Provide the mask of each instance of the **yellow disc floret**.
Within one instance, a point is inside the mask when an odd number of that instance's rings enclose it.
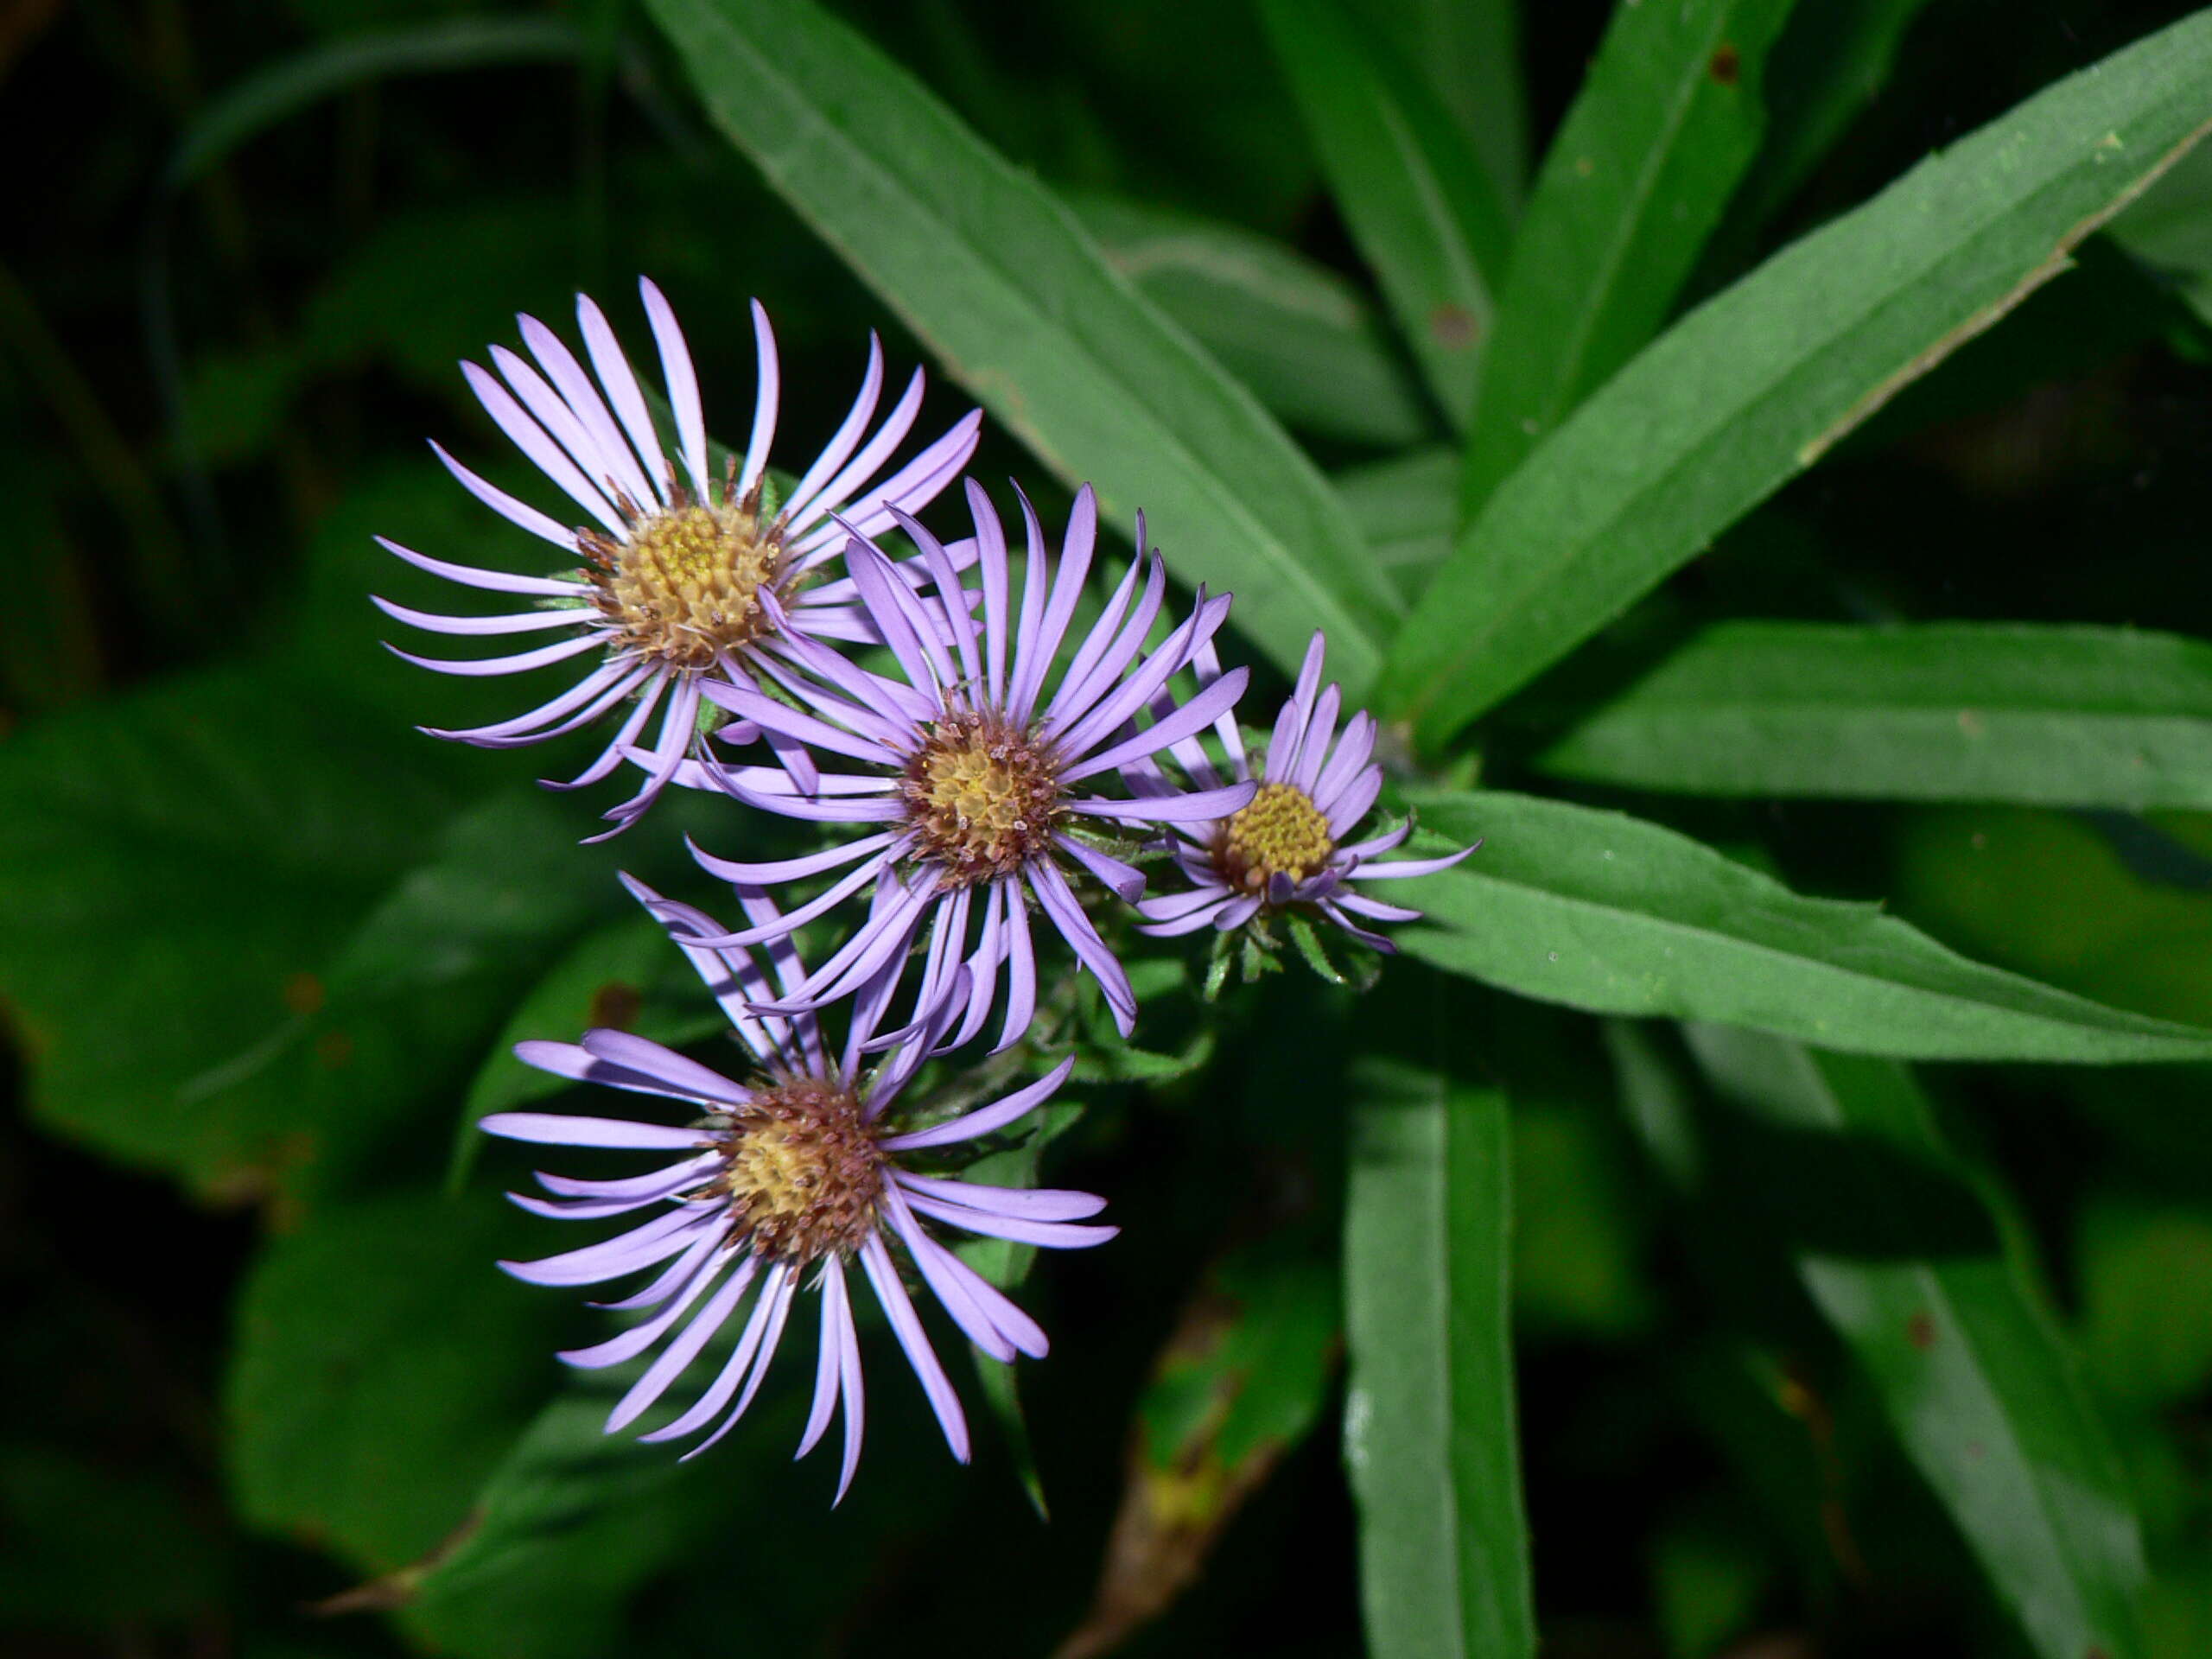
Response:
[[[666,508],[643,512],[623,502],[629,528],[621,540],[590,531],[579,539],[595,567],[591,572],[598,609],[619,627],[622,644],[677,669],[704,669],[726,652],[767,632],[771,626],[759,596],[764,588],[773,593],[782,576],[785,560],[780,523],[762,524],[758,489],[742,501],[705,502],[682,490]]]
[[[940,862],[950,884],[961,887],[1008,874],[1047,848],[1065,799],[1051,752],[1028,734],[991,715],[965,711],[950,714],[933,726],[930,736],[906,767],[899,786],[916,837],[917,856]]]
[[[1269,783],[1261,786],[1251,801],[1226,821],[1216,839],[1216,860],[1230,885],[1255,895],[1263,894],[1277,874],[1300,882],[1320,872],[1335,847],[1326,819],[1305,791],[1292,784]]]
[[[725,1162],[710,1189],[726,1196],[753,1249],[764,1257],[805,1261],[857,1249],[874,1229],[882,1191],[880,1157],[860,1107],[851,1093],[814,1080],[799,1080],[756,1090],[747,1105],[728,1115]]]

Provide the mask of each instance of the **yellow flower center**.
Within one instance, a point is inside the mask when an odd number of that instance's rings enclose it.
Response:
[[[765,1257],[804,1261],[856,1249],[874,1230],[882,1190],[880,1155],[858,1103],[850,1093],[813,1080],[798,1080],[757,1090],[747,1106],[729,1113],[725,1163],[711,1189],[726,1195],[753,1249]]]
[[[1216,849],[1217,864],[1230,885],[1254,894],[1264,893],[1274,876],[1281,874],[1298,882],[1320,872],[1335,847],[1326,819],[1305,791],[1289,783],[1262,784],[1252,800],[1229,818],[1218,835]]]
[[[626,537],[619,540],[592,532],[581,539],[597,568],[592,572],[600,611],[620,626],[624,644],[675,668],[700,669],[711,665],[720,655],[768,632],[770,624],[758,596],[764,586],[774,592],[785,563],[779,524],[761,524],[757,495],[742,503],[700,501],[683,493],[668,508],[638,514],[623,504],[632,520]]]
[[[922,748],[908,764],[899,787],[917,837],[917,856],[940,862],[952,885],[963,886],[1008,874],[1047,848],[1064,802],[1054,762],[1047,749],[995,715],[959,711],[937,722]]]

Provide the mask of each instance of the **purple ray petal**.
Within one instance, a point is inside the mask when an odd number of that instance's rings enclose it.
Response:
[[[966,1422],[957,1397],[936,1357],[879,1234],[869,1237],[861,1249],[861,1260],[872,1286],[929,1400],[956,1460],[964,1464],[969,1460],[970,1448]]]
[[[495,423],[535,466],[615,537],[624,537],[626,529],[621,518],[602,492],[570,461],[559,446],[493,375],[476,364],[465,361],[461,365],[465,379]]]
[[[573,578],[532,576],[460,565],[420,554],[380,535],[373,539],[387,551],[419,568],[461,584],[486,590],[569,598],[584,597],[592,592],[588,583]],[[574,551],[573,536],[554,525],[561,543]]]
[[[1071,784],[1107,770],[1122,766],[1141,757],[1152,754],[1206,728],[1242,696],[1249,672],[1243,667],[1220,677],[1186,702],[1151,726],[1061,772],[1061,782]]]
[[[1161,824],[1212,821],[1226,818],[1250,803],[1259,785],[1248,780],[1214,790],[1192,791],[1178,795],[1124,801],[1092,798],[1068,802],[1068,810],[1079,815],[1122,821],[1151,822]]]
[[[625,1362],[642,1353],[658,1341],[701,1294],[713,1284],[733,1257],[728,1254],[715,1255],[718,1236],[709,1231],[688,1248],[680,1262],[690,1270],[679,1294],[655,1315],[598,1344],[557,1353],[562,1362],[580,1370],[600,1369]]]
[[[476,498],[519,527],[574,554],[579,550],[575,532],[493,486],[459,462],[434,440],[429,445],[447,469]]]
[[[660,1080],[702,1099],[741,1106],[751,1099],[750,1090],[652,1039],[634,1033],[607,1028],[593,1028],[583,1033],[580,1046],[596,1058]]]
[[[1056,846],[1082,864],[1088,871],[1125,903],[1134,903],[1142,896],[1147,879],[1143,871],[1064,833],[1056,833],[1053,837]]]
[[[972,1232],[1048,1248],[1086,1248],[1104,1243],[1119,1234],[1118,1226],[1039,1222],[961,1207],[914,1194],[908,1201],[917,1212]]]
[[[619,1149],[690,1150],[712,1143],[714,1137],[700,1130],[598,1117],[557,1114],[510,1112],[488,1115],[478,1122],[480,1130],[510,1139],[535,1143]]]
[[[404,607],[372,594],[372,602],[394,619],[426,631],[454,635],[491,635],[543,631],[556,627],[587,625],[596,620],[596,613],[588,610],[566,608],[487,616],[457,616],[430,613]]]
[[[605,1433],[612,1433],[622,1429],[652,1405],[691,1363],[727,1320],[746,1293],[753,1276],[754,1258],[748,1257],[735,1274],[725,1283],[619,1400],[606,1420]]]
[[[1042,1221],[1080,1221],[1103,1211],[1108,1200],[1093,1194],[1071,1190],[1001,1187],[965,1180],[927,1176],[898,1169],[892,1179],[904,1189],[942,1201],[994,1213]]]
[[[1037,1081],[995,1103],[926,1129],[885,1137],[877,1143],[886,1152],[903,1152],[952,1144],[990,1135],[1014,1122],[1051,1097],[1071,1071],[1074,1062],[1070,1057]]]
[[[714,1224],[711,1214],[679,1208],[670,1211],[624,1234],[585,1247],[531,1262],[501,1261],[499,1265],[512,1275],[526,1282],[550,1286],[573,1285],[601,1281],[658,1262],[688,1248],[701,1228]]]
[[[824,484],[845,461],[858,445],[878,403],[884,378],[885,362],[880,340],[873,329],[869,334],[868,357],[860,390],[849,413],[817,458],[798,481],[782,512],[788,524],[796,524]]]
[[[766,312],[757,297],[751,302],[758,365],[756,405],[737,485],[740,499],[747,496],[766,472],[776,426],[780,391],[780,371],[776,345]]]
[[[680,327],[670,305],[657,285],[641,276],[640,294],[658,350],[669,402],[675,414],[681,452],[694,490],[702,500],[709,498],[712,480],[709,474],[703,416],[695,369]]]
[[[602,646],[605,642],[594,632],[588,632],[579,637],[508,657],[467,660],[437,659],[418,656],[387,644],[386,649],[403,660],[435,671],[460,677],[480,677],[518,673],[548,665]]]
[[[610,398],[658,499],[665,505],[670,497],[663,465],[664,450],[632,368],[599,306],[587,296],[579,293],[577,314],[592,364]]]

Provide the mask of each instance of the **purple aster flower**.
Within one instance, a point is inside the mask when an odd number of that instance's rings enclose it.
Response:
[[[469,492],[514,524],[585,562],[561,575],[526,575],[443,562],[379,538],[400,559],[473,588],[529,597],[531,609],[491,617],[442,616],[376,600],[391,617],[434,632],[480,636],[563,632],[555,643],[506,656],[459,661],[396,654],[441,673],[502,676],[594,653],[596,664],[575,684],[530,712],[488,726],[432,734],[487,747],[518,747],[563,735],[630,703],[617,734],[581,775],[550,787],[582,788],[616,771],[659,710],[638,795],[608,814],[620,830],[645,810],[695,745],[702,676],[740,677],[789,638],[869,639],[851,582],[810,581],[852,529],[877,531],[930,501],[961,473],[977,444],[981,412],[972,412],[891,476],[880,474],[918,416],[925,380],[918,369],[889,416],[868,436],[885,378],[881,346],[873,336],[863,384],[847,418],[782,503],[772,499],[767,472],[780,386],[774,340],[763,307],[752,303],[760,367],[753,422],[743,456],[712,474],[696,372],[672,312],[656,285],[640,279],[677,430],[677,453],[666,454],[637,378],[599,307],[581,295],[577,311],[592,373],[547,326],[525,315],[518,321],[536,366],[503,346],[490,348],[498,377],[469,362],[462,372],[493,420],[594,523],[574,530],[489,484],[433,443],[439,458]]]
[[[1363,709],[1338,728],[1341,696],[1336,683],[1319,689],[1325,639],[1316,631],[1293,694],[1280,713],[1264,756],[1254,765],[1233,720],[1224,715],[1215,726],[1233,778],[1259,785],[1247,804],[1209,823],[1177,823],[1173,855],[1192,887],[1140,902],[1145,933],[1164,937],[1192,932],[1209,924],[1225,932],[1281,912],[1317,912],[1358,941],[1386,954],[1395,950],[1390,941],[1359,923],[1417,920],[1420,912],[1357,893],[1351,884],[1428,874],[1453,866],[1476,850],[1473,846],[1442,857],[1376,861],[1409,836],[1410,823],[1362,842],[1346,840],[1370,813],[1382,789],[1382,769],[1372,761],[1376,722]],[[1194,736],[1173,746],[1173,755],[1203,792],[1221,788],[1221,775]],[[1210,651],[1198,670],[1203,681],[1219,672]],[[1154,777],[1149,787],[1172,789],[1165,777]]]
[[[742,949],[703,947],[684,935],[721,932],[711,918],[630,882],[632,892],[680,927],[677,940],[711,988],[758,1066],[744,1084],[641,1037],[613,1030],[588,1030],[580,1044],[524,1041],[515,1051],[526,1063],[558,1075],[679,1103],[653,1121],[516,1111],[488,1116],[480,1127],[514,1141],[673,1154],[674,1160],[636,1177],[596,1181],[538,1173],[550,1198],[510,1195],[531,1212],[566,1219],[633,1218],[616,1236],[542,1260],[500,1265],[528,1283],[563,1286],[601,1283],[659,1268],[641,1288],[602,1306],[652,1314],[619,1335],[561,1357],[579,1368],[608,1367],[660,1350],[611,1411],[606,1432],[622,1430],[664,1395],[719,1332],[735,1325],[737,1339],[706,1387],[678,1417],[640,1438],[656,1442],[707,1433],[684,1457],[705,1452],[742,1417],[763,1381],[799,1291],[819,1291],[821,1313],[813,1402],[798,1455],[811,1451],[843,1402],[842,1497],[856,1468],[863,1426],[861,1366],[849,1278],[855,1262],[883,1309],[957,1460],[967,1462],[970,1446],[962,1405],[922,1325],[892,1250],[893,1239],[956,1325],[980,1349],[1003,1363],[1048,1351],[1038,1324],[938,1240],[938,1227],[1051,1248],[1103,1243],[1119,1230],[1077,1224],[1103,1209],[1103,1199],[1077,1192],[1004,1188],[920,1173],[909,1161],[1007,1129],[1051,1097],[1068,1075],[1072,1060],[1007,1096],[918,1128],[895,1128],[895,1106],[926,1045],[903,1046],[866,1076],[862,1052],[891,988],[888,979],[859,999],[842,1054],[833,1059],[814,1017],[760,1015],[754,1007],[800,983],[804,971],[787,939],[769,946],[766,969]],[[747,907],[755,920],[772,916],[772,905],[756,896]]]
[[[864,772],[823,772],[811,790],[772,767],[704,767],[737,798],[779,814],[855,827],[864,833],[819,854],[764,863],[739,863],[694,850],[703,868],[749,890],[855,867],[780,920],[713,942],[740,944],[776,937],[872,888],[870,915],[846,944],[772,1005],[778,1012],[819,1007],[868,984],[928,932],[912,1020],[919,1025],[957,985],[966,1009],[946,1046],[967,1043],[990,1015],[1001,973],[1007,982],[1001,1049],[1021,1036],[1036,1009],[1037,980],[1028,907],[1033,902],[1098,982],[1122,1033],[1132,1030],[1136,1006],[1128,977],[1087,914],[1068,876],[1086,872],[1126,903],[1141,896],[1144,874],[1090,839],[1096,828],[1208,821],[1241,808],[1255,792],[1249,782],[1132,800],[1088,792],[1098,782],[1225,717],[1247,678],[1240,668],[1179,706],[1164,690],[1223,625],[1230,599],[1198,593],[1192,613],[1151,651],[1144,646],[1165,599],[1165,568],[1137,524],[1139,555],[1054,683],[1054,670],[1094,556],[1097,509],[1088,486],[1077,494],[1056,568],[1033,509],[1022,499],[1028,554],[1018,614],[1013,607],[1005,533],[987,494],[968,481],[982,582],[980,620],[962,599],[953,559],[930,533],[902,512],[894,516],[918,546],[939,598],[930,608],[874,544],[855,539],[846,549],[852,582],[904,677],[879,677],[801,639],[787,644],[808,677],[782,682],[796,708],[747,683],[708,684],[706,696],[765,731],[861,764]],[[912,1024],[878,1041],[904,1040]]]

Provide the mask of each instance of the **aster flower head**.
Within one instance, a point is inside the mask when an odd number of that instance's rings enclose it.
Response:
[[[849,584],[813,580],[853,528],[873,532],[928,503],[961,473],[976,445],[981,414],[972,412],[887,478],[887,462],[914,424],[924,391],[921,371],[871,435],[884,378],[883,352],[874,336],[861,391],[842,424],[781,503],[772,498],[767,470],[781,388],[774,339],[762,306],[751,304],[760,365],[753,418],[747,448],[718,474],[710,468],[702,401],[691,359],[672,311],[656,285],[640,279],[676,429],[676,453],[665,450],[638,379],[600,308],[579,295],[577,314],[591,372],[549,327],[527,315],[518,320],[533,363],[500,346],[489,350],[497,374],[466,362],[462,372],[493,420],[591,522],[575,529],[493,486],[433,443],[437,456],[468,491],[505,518],[584,562],[564,574],[533,576],[444,562],[378,538],[398,558],[468,587],[527,597],[531,609],[491,617],[438,616],[377,599],[388,615],[426,631],[463,637],[558,632],[556,642],[506,656],[458,661],[396,652],[407,660],[449,675],[505,675],[590,655],[594,664],[575,685],[525,714],[481,728],[431,733],[486,747],[518,747],[563,735],[630,705],[615,735],[583,773],[550,787],[581,788],[615,772],[658,713],[638,794],[607,814],[619,831],[643,812],[694,748],[704,677],[741,678],[793,637],[853,640],[869,637]]]
[[[596,1284],[658,1269],[642,1287],[602,1306],[650,1314],[614,1338],[561,1357],[579,1368],[608,1367],[660,1351],[611,1412],[606,1432],[620,1432],[660,1400],[721,1332],[736,1329],[735,1344],[686,1410],[640,1438],[657,1443],[705,1434],[684,1456],[697,1456],[733,1428],[759,1391],[800,1292],[818,1291],[820,1309],[813,1400],[798,1455],[811,1451],[843,1405],[841,1500],[858,1464],[864,1416],[861,1351],[852,1309],[855,1264],[880,1305],[957,1460],[967,1462],[970,1446],[963,1410],[904,1284],[893,1241],[940,1306],[971,1343],[1002,1363],[1048,1351],[1038,1324],[939,1242],[938,1227],[1054,1249],[1101,1244],[1118,1230],[1084,1223],[1105,1201],[1078,1192],[1003,1188],[924,1173],[912,1166],[1015,1125],[1058,1090],[1073,1061],[1005,1097],[917,1128],[899,1129],[899,1098],[920,1064],[925,1044],[904,1046],[867,1073],[864,1050],[891,987],[881,982],[858,999],[842,1052],[832,1055],[812,1014],[759,1015],[753,1007],[801,982],[804,971],[788,940],[770,946],[765,968],[743,949],[702,947],[690,936],[720,934],[719,923],[629,883],[676,931],[677,940],[714,992],[757,1067],[743,1083],[639,1036],[613,1030],[587,1031],[580,1043],[523,1042],[515,1052],[527,1063],[559,1076],[650,1096],[658,1114],[645,1120],[508,1111],[483,1118],[481,1128],[518,1141],[675,1154],[674,1160],[641,1175],[604,1181],[537,1174],[550,1198],[510,1195],[534,1214],[589,1222],[625,1215],[632,1223],[615,1236],[542,1260],[500,1264],[517,1278],[539,1285]],[[756,897],[747,912],[760,920],[773,908]]]
[[[938,596],[910,588],[880,548],[857,537],[846,549],[852,583],[900,671],[897,678],[867,672],[828,650],[794,639],[789,652],[808,677],[785,683],[797,708],[743,683],[707,685],[708,697],[768,733],[861,765],[859,772],[823,772],[812,791],[772,767],[706,768],[735,798],[768,810],[864,831],[823,853],[766,863],[736,863],[694,849],[702,866],[746,891],[853,868],[776,925],[786,931],[868,889],[871,913],[844,946],[773,1006],[780,1012],[822,1006],[871,982],[927,934],[912,1020],[918,1025],[955,995],[966,1006],[945,1046],[963,1045],[982,1028],[1006,981],[1001,1048],[1020,1038],[1036,1009],[1037,976],[1028,910],[1033,902],[1096,981],[1122,1033],[1132,1031],[1137,1005],[1127,976],[1087,913],[1069,876],[1090,876],[1124,903],[1141,896],[1144,874],[1092,838],[1102,830],[1214,820],[1248,804],[1256,786],[1243,779],[1193,792],[1162,788],[1139,800],[1096,794],[1096,785],[1227,715],[1247,679],[1243,669],[1219,676],[1185,704],[1166,693],[1169,681],[1194,661],[1226,619],[1230,598],[1198,592],[1190,614],[1151,650],[1145,644],[1166,600],[1165,566],[1137,524],[1139,555],[1055,680],[1056,666],[1095,554],[1097,506],[1088,486],[1077,494],[1056,564],[1026,497],[1027,572],[1015,610],[1005,533],[987,494],[967,482],[981,581],[980,615],[971,613],[948,550],[907,514],[897,514]],[[758,926],[718,943],[747,944],[775,936]]]
[[[1297,925],[1314,914],[1377,952],[1392,953],[1393,943],[1363,923],[1414,921],[1421,912],[1356,892],[1355,884],[1428,874],[1453,866],[1476,850],[1474,846],[1440,857],[1379,861],[1410,836],[1410,823],[1364,840],[1350,840],[1378,800],[1383,771],[1372,759],[1377,728],[1363,709],[1337,728],[1342,698],[1338,684],[1319,687],[1326,642],[1315,632],[1292,696],[1282,707],[1264,753],[1256,761],[1249,754],[1235,721],[1224,716],[1215,727],[1231,777],[1257,785],[1248,804],[1211,822],[1177,824],[1172,851],[1191,888],[1141,901],[1145,933],[1166,938],[1211,925],[1224,934],[1286,914]],[[1203,792],[1221,787],[1222,774],[1195,738],[1174,745],[1173,757]],[[1210,656],[1199,667],[1202,679],[1218,671]],[[1172,787],[1162,776],[1151,787]]]

